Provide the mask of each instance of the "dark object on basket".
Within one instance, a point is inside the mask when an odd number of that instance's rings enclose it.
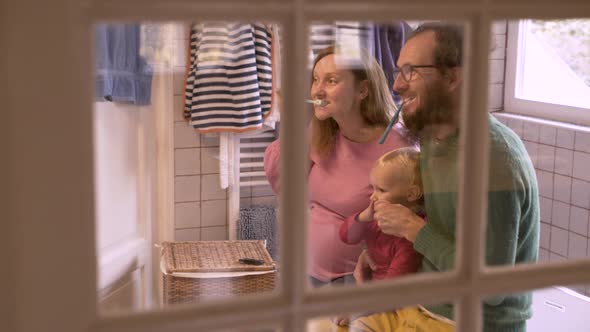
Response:
[[[276,267],[264,245],[264,241],[199,241],[195,242],[166,242],[162,243],[165,274],[163,274],[163,290],[164,304],[192,303],[201,301],[205,299],[261,293],[274,290],[276,277]],[[249,258],[263,262],[259,265],[242,264],[239,260],[244,258]],[[199,273],[199,277],[187,277],[175,275],[172,273]],[[214,276],[213,273],[225,273],[221,276]]]

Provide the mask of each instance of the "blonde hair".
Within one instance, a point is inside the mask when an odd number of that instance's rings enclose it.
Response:
[[[393,165],[397,165],[404,173],[403,178],[408,180],[409,183],[418,187],[422,193],[424,193],[420,169],[420,153],[417,149],[410,147],[404,147],[389,152],[381,156],[376,162],[375,167],[383,167]],[[423,194],[418,203],[423,205]],[[394,177],[396,174],[392,174]]]
[[[361,68],[351,67],[345,69],[352,71],[355,78],[355,83],[358,84],[365,79],[368,83],[368,96],[361,101],[361,115],[365,123],[372,126],[380,125],[385,126],[387,125],[391,116],[389,112],[395,109],[393,99],[389,89],[387,81],[381,68],[372,55],[365,50],[361,48]],[[312,126],[311,150],[323,157],[327,157],[332,151],[336,134],[339,128],[335,120],[331,118],[324,120],[320,120],[312,115],[311,128]],[[335,49],[333,45],[320,51],[314,60],[313,69],[321,59],[331,54],[335,54]],[[313,71],[312,69],[312,81],[313,79]]]

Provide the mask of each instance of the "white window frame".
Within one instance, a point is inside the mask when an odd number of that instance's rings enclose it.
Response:
[[[5,261],[0,306],[7,315],[3,322],[10,331],[112,332],[117,331],[207,331],[275,326],[285,331],[304,331],[306,319],[343,312],[358,312],[421,303],[456,302],[457,331],[479,331],[481,324],[481,299],[495,294],[517,292],[559,284],[578,284],[590,281],[590,262],[585,260],[489,269],[482,265],[488,163],[487,106],[488,55],[491,26],[494,20],[530,16],[590,17],[590,7],[585,0],[532,1],[524,0],[497,3],[484,0],[466,3],[458,0],[436,5],[430,0],[398,1],[362,0],[343,3],[285,1],[270,4],[261,0],[238,2],[223,0],[203,1],[179,0],[125,0],[51,1],[31,0],[23,5],[20,0],[12,0],[11,5],[2,6],[2,23],[21,30],[3,29],[8,46],[5,55],[10,62],[4,63],[9,81],[8,115],[2,123],[9,166],[1,165],[7,175],[6,197],[1,210],[7,221],[0,252]],[[282,24],[285,34],[285,79],[283,83],[285,110],[282,115],[282,174],[291,174],[282,178],[281,214],[283,238],[280,242],[283,262],[290,262],[281,266],[280,290],[276,294],[139,313],[122,313],[116,316],[98,316],[96,308],[96,272],[93,207],[91,111],[92,91],[92,23],[105,20],[139,20],[269,20]],[[462,167],[458,211],[456,270],[447,273],[418,275],[356,288],[305,293],[305,244],[306,192],[306,147],[300,137],[305,127],[305,115],[301,111],[307,88],[306,26],[312,21],[331,19],[351,20],[436,19],[460,19],[468,23],[466,43],[466,72],[462,107],[471,111],[462,113],[461,162]],[[41,32],[50,32],[54,49],[47,51],[41,68],[33,61],[40,51],[34,42]],[[68,151],[58,150],[49,156],[47,150],[58,146]],[[41,14],[31,13],[30,1]]]
[[[517,20],[513,20],[508,22],[506,59],[506,75],[504,95],[504,107],[506,112],[518,114],[544,119],[581,125],[590,126],[590,110],[584,108],[568,106],[517,98],[516,93],[517,86],[522,83],[522,76],[518,74],[522,72],[523,62],[522,50],[526,42],[526,26],[529,22]]]

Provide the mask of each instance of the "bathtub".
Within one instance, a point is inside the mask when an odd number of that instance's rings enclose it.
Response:
[[[539,290],[533,292],[533,317],[527,321],[527,332],[583,332],[590,331],[590,298],[565,287],[552,287]]]

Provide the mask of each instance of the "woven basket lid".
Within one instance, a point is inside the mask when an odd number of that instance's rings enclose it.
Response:
[[[183,272],[227,272],[250,271],[271,271],[276,268],[271,257],[266,249],[263,241],[237,240],[239,241],[208,241],[186,242],[163,242],[162,245],[166,268],[166,273]],[[264,261],[263,265],[253,265],[243,264],[238,261],[242,258],[251,258]]]

